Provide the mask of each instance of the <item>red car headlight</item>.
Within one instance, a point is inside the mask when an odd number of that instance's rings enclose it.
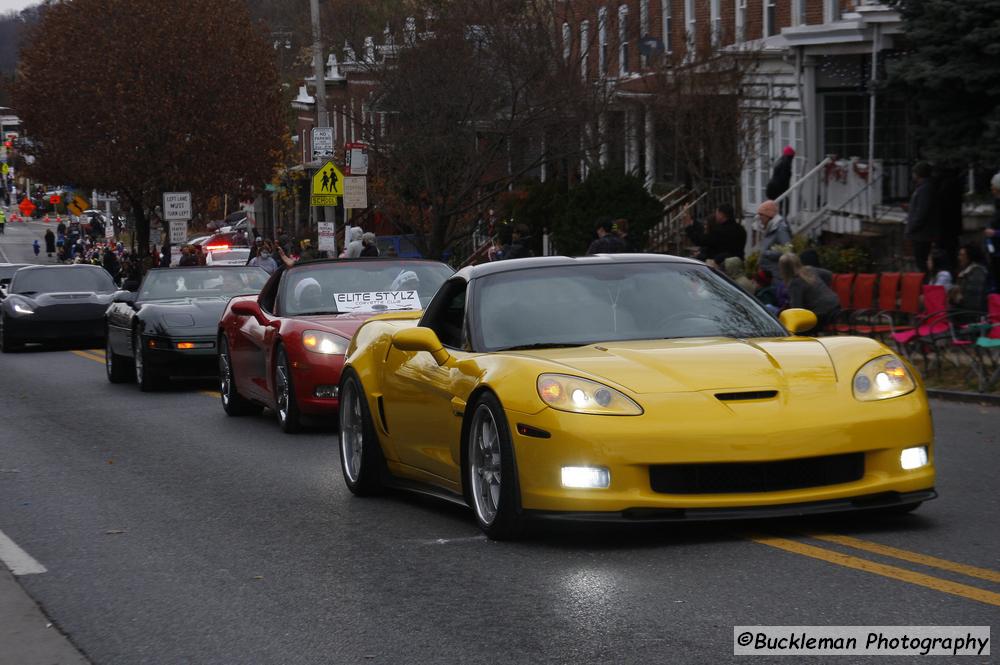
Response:
[[[307,330],[302,335],[302,343],[305,349],[308,351],[325,355],[345,355],[349,341],[341,336],[326,332],[313,330]]]

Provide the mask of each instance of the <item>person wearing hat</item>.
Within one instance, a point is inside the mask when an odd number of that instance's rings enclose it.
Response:
[[[786,245],[792,242],[792,235],[788,223],[780,213],[777,204],[772,200],[766,200],[758,206],[756,221],[761,234],[753,250],[759,254],[758,266],[773,276],[779,276],[778,263],[783,251],[773,249],[777,245]]]
[[[991,177],[991,192],[994,198],[994,211],[988,226],[985,230],[985,243],[989,256],[995,286],[1000,291],[1000,171]]]
[[[768,199],[774,200],[778,198],[788,190],[790,186],[792,171],[792,166],[795,155],[795,150],[790,146],[786,146],[783,150],[782,156],[778,161],[773,169],[771,178],[766,187],[766,195]]]
[[[932,169],[930,164],[926,162],[918,162],[913,169],[913,179],[915,183],[915,188],[910,200],[905,227],[905,236],[911,240],[916,265],[922,270],[926,264],[938,231],[933,209],[931,178]]]

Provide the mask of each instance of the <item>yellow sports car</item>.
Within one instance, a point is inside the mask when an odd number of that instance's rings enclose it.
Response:
[[[796,336],[816,326],[816,317],[806,310],[786,310],[778,321],[734,284],[695,260],[653,255],[609,255],[574,259],[561,257],[513,260],[466,268],[444,284],[423,314],[386,314],[364,323],[352,340],[340,386],[340,442],[343,476],[352,493],[367,496],[393,484],[436,493],[467,503],[490,538],[515,538],[530,517],[594,520],[685,521],[809,514],[864,509],[906,512],[935,497],[931,416],[921,379],[912,367],[882,344],[868,338]]]

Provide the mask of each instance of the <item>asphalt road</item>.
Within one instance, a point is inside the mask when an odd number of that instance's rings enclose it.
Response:
[[[270,415],[240,419],[226,418],[210,385],[191,385],[153,395],[105,381],[101,351],[30,351],[0,357],[0,530],[48,570],[16,578],[82,652],[95,663],[715,663],[733,661],[733,625],[996,625],[1000,612],[1000,483],[996,482],[1000,447],[1000,409],[935,402],[940,497],[908,516],[822,518],[661,527],[538,527],[524,543],[493,543],[482,538],[467,510],[402,493],[372,500],[351,498],[342,482],[333,430],[283,435]],[[0,245],[14,261],[38,229],[10,229]]]

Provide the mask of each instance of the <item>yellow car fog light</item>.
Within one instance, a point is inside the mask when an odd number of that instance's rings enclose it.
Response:
[[[903,362],[894,355],[886,355],[874,359],[862,366],[855,375],[853,381],[853,391],[855,398],[861,401],[873,401],[898,397],[912,392],[915,388],[916,384]]]
[[[901,452],[900,459],[901,468],[904,470],[914,470],[925,466],[929,463],[928,458],[928,452],[926,446],[918,446],[905,449]]]
[[[610,483],[610,473],[608,469],[601,467],[562,467],[561,472],[562,483],[563,487],[581,489],[605,489],[609,487]]]
[[[537,381],[537,391],[543,402],[552,408],[569,412],[600,415],[640,415],[644,412],[637,403],[620,391],[594,381],[568,375],[556,374],[542,374]]]

